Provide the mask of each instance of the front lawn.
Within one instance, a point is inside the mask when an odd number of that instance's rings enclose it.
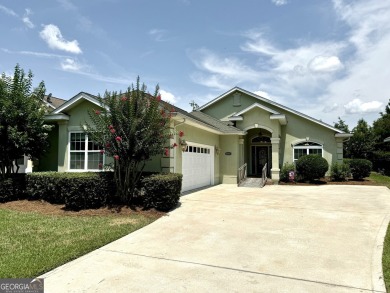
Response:
[[[151,223],[162,215],[161,213],[149,212],[127,212],[126,215],[114,212],[95,215],[93,211],[90,215],[79,215],[69,212],[70,216],[64,211],[51,214],[46,212],[34,212],[11,209],[3,203],[0,207],[0,278],[29,278],[38,276],[67,262],[83,255],[136,230]]]
[[[382,175],[376,172],[371,172],[370,177],[368,177],[368,179],[374,182],[379,185],[383,185],[388,187],[389,189],[390,187],[390,177],[388,176]]]

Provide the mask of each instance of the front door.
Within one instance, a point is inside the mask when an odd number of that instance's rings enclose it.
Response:
[[[251,157],[252,163],[252,175],[257,177],[258,176],[260,177],[262,174],[262,170],[266,163],[267,163],[267,173],[268,173],[270,168],[269,161],[269,147],[267,146],[252,146],[252,159]]]

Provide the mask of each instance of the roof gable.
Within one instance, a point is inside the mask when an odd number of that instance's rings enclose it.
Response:
[[[326,123],[292,109],[275,102],[238,87],[235,87],[214,99],[202,106],[197,109],[197,111],[202,111],[207,108],[226,97],[235,92],[239,92],[245,94],[258,100],[279,108],[289,113],[291,113],[313,122],[324,127],[334,131],[338,133],[344,133],[344,132]],[[266,108],[271,109],[265,106],[261,105],[261,106]],[[244,108],[241,112],[245,110]],[[261,104],[255,103],[259,105]],[[277,111],[271,110],[275,112]],[[249,108],[252,106],[248,107]]]
[[[272,114],[281,114],[265,106],[258,103],[255,103],[250,106],[233,115],[234,116],[238,116],[242,115],[251,110],[255,108],[259,108],[264,110]]]
[[[52,112],[54,114],[58,114],[67,110],[69,110],[74,107],[86,100],[100,107],[101,107],[101,104],[97,97],[90,94],[84,92],[80,92],[80,93],[74,96],[74,97],[67,101],[59,107]]]

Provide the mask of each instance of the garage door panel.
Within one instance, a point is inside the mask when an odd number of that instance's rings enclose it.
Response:
[[[186,152],[183,152],[182,161],[182,170],[183,178],[182,191],[185,191],[206,186],[211,185],[212,183],[212,177],[215,171],[212,168],[211,160],[213,159],[212,155],[211,146],[197,146],[189,144]]]

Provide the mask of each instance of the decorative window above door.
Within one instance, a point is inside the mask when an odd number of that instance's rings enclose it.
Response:
[[[257,136],[253,138],[252,138],[251,142],[254,143],[271,143],[271,138],[267,136]]]

